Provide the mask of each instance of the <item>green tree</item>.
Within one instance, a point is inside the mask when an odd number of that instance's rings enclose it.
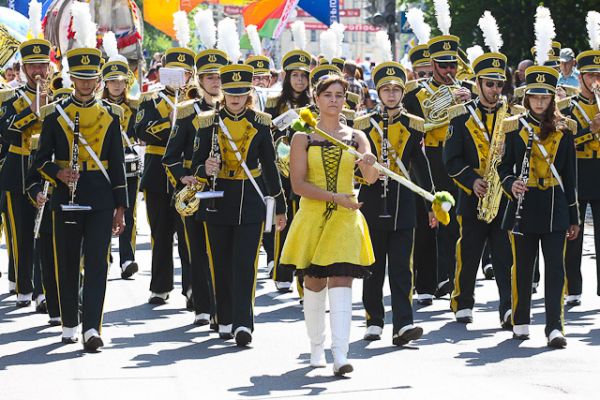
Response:
[[[459,36],[461,40],[461,47],[466,48],[478,44],[486,50],[481,32],[477,24],[479,19],[485,10],[489,10],[496,19],[504,42],[502,52],[507,55],[510,65],[515,66],[520,60],[528,58],[532,59],[531,49],[535,41],[534,28],[535,11],[539,4],[549,8],[555,25],[556,40],[562,43],[562,47],[571,47],[576,53],[589,49],[588,37],[585,20],[587,12],[598,8],[598,0],[552,0],[540,2],[524,0],[487,1],[475,0],[449,0],[452,22],[450,33]],[[432,0],[423,1],[427,7],[426,13],[432,28],[432,34],[439,34]]]

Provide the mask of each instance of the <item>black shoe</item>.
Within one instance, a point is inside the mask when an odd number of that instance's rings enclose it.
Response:
[[[49,325],[52,326],[60,326],[62,324],[60,320],[61,319],[57,320],[50,319],[48,322]]]
[[[150,297],[149,301],[149,304],[156,305],[162,305],[166,304],[169,297],[168,294],[166,299],[162,299],[164,298],[158,296],[154,296]]]
[[[507,330],[511,330],[513,329],[513,325],[512,324],[511,319],[508,319],[508,320],[501,322],[501,325],[502,329]]]
[[[239,330],[235,336],[236,345],[240,347],[244,347],[251,343],[252,339],[252,334],[244,330]]]
[[[203,318],[195,318],[194,321],[194,325],[198,326],[202,326],[209,325],[210,323],[209,319]]]
[[[451,293],[453,289],[452,286],[451,282],[449,280],[445,282],[440,286],[439,286],[434,295],[436,298],[440,298]]]
[[[528,334],[524,334],[520,335],[513,333],[513,339],[520,340],[529,340],[529,338],[530,338]]]
[[[229,332],[225,333],[219,333],[219,338],[223,340],[229,340],[233,339],[233,334]],[[217,329],[218,331],[218,326]]]
[[[340,377],[345,375],[346,374],[353,372],[353,366],[350,364],[344,364],[346,365],[342,365],[340,368],[336,370],[334,368],[334,375]]]
[[[47,314],[48,310],[47,309],[47,305],[46,300],[42,300],[36,307],[36,312],[38,313]]]
[[[433,299],[429,298],[424,298],[426,299],[417,299],[417,304],[423,306],[428,306],[433,304]]]
[[[456,318],[456,322],[465,324],[469,324],[473,322],[473,317],[471,316],[465,316],[467,317],[462,317]]]
[[[86,352],[97,352],[100,347],[104,346],[104,344],[102,340],[99,336],[93,336],[87,340],[83,345]]]
[[[112,253],[110,253],[109,256],[109,263],[112,264],[114,260],[113,257]]]
[[[61,342],[64,344],[73,344],[78,342],[78,338],[76,337],[62,337]]]
[[[31,304],[31,300],[26,300],[22,301],[17,301],[16,303],[16,307],[19,308],[29,307]]]
[[[128,279],[132,277],[139,269],[138,264],[134,261],[133,261],[124,269],[122,270],[121,274],[121,278],[124,279]]]
[[[16,290],[12,289],[13,290],[9,290],[9,294],[11,295],[15,295],[17,294]]]
[[[494,279],[494,272],[493,268],[491,264],[489,264],[485,266],[483,270],[484,274],[486,280],[490,280]]]
[[[194,310],[194,306],[193,297],[186,297],[186,310],[188,311],[192,311]]]
[[[395,334],[392,341],[394,345],[399,346],[403,346],[407,344],[411,341],[418,340],[416,339],[422,338],[423,330],[420,326],[416,326],[407,330],[401,335]]]
[[[567,341],[565,337],[561,336],[559,336],[548,342],[548,347],[556,349],[562,349],[566,347],[567,345]]]

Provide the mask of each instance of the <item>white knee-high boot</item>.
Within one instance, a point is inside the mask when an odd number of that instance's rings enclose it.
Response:
[[[326,367],[324,347],[325,337],[325,314],[327,291],[325,288],[318,292],[305,289],[304,294],[304,300],[303,304],[306,328],[311,345],[311,350],[310,365],[313,367]]]
[[[347,356],[349,345],[349,341],[352,313],[352,289],[347,287],[337,287],[329,289],[330,313],[330,321],[332,336],[332,344],[331,348],[334,361],[334,375],[343,375],[353,371],[352,365],[348,363]]]

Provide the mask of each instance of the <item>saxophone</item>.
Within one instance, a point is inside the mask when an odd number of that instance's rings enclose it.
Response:
[[[496,118],[496,122],[492,136],[485,173],[483,177],[484,181],[488,183],[487,193],[481,198],[479,198],[478,207],[478,219],[487,223],[491,223],[498,213],[502,194],[501,182],[497,171],[497,167],[500,162],[503,155],[505,135],[499,131],[508,111],[508,103],[504,101],[497,112]]]

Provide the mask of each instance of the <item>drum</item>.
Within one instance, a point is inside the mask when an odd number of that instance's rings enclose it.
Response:
[[[125,170],[127,178],[132,177],[139,177],[141,174],[141,159],[139,155],[131,153],[132,154],[125,154]]]

